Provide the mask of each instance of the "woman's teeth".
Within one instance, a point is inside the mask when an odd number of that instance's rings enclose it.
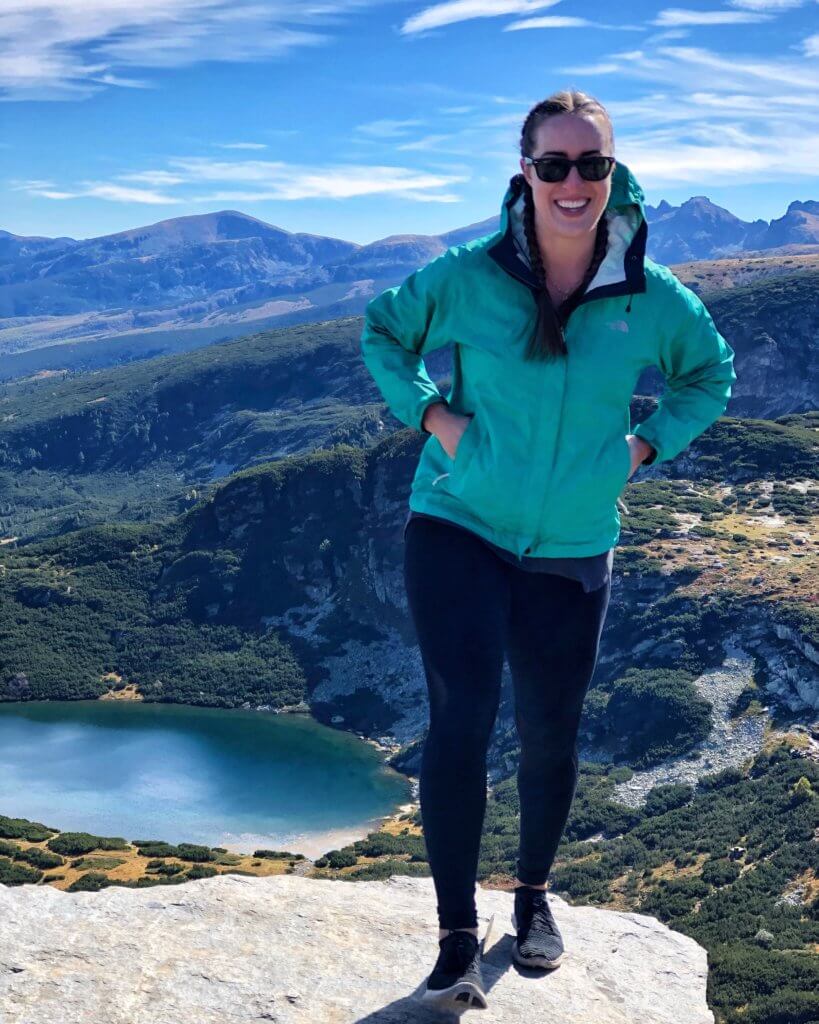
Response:
[[[572,200],[555,200],[556,204],[562,209],[566,209],[571,210],[584,208],[590,201],[587,197],[586,199]]]
[[[574,200],[555,200],[555,204],[561,211],[563,215],[571,219],[579,219],[590,202],[589,198]]]

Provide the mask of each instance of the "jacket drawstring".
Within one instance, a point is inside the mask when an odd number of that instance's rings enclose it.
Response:
[[[620,495],[616,500],[617,506],[621,513],[630,514],[630,510]],[[630,293],[628,303],[625,309],[625,313],[630,313],[633,295],[633,293]]]

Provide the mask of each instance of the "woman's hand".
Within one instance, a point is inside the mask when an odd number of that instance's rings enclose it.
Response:
[[[451,411],[445,403],[434,403],[427,408],[424,418],[424,425],[439,441],[449,457],[454,460],[461,437],[470,422],[472,415],[462,415]]]
[[[633,434],[627,434],[626,438],[631,454],[631,466],[627,480],[628,481],[639,466],[651,453],[653,449],[651,445],[642,438]]]

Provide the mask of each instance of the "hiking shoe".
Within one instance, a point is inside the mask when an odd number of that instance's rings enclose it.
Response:
[[[481,970],[481,958],[483,946],[475,935],[463,930],[456,930],[439,940],[439,952],[435,967],[427,979],[426,988],[422,995],[422,1002],[458,1013],[470,1009],[484,1009],[488,1008]]]
[[[515,961],[524,966],[532,967],[553,968],[559,965],[564,955],[563,941],[547,900],[546,891],[526,886],[516,886],[514,893],[514,911],[512,915],[512,925],[516,930],[517,936],[512,948],[512,954]]]

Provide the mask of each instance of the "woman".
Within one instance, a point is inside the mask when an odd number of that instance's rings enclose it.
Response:
[[[563,943],[546,898],[546,882],[575,794],[578,770],[576,740],[583,702],[594,670],[610,594],[613,549],[620,536],[620,493],[639,465],[670,461],[722,414],[732,390],[733,353],[698,297],[667,269],[645,257],[647,228],[641,188],[625,165],[615,161],[612,124],[603,105],[585,93],[564,90],[533,107],[522,126],[520,167],[504,197],[499,231],[451,249],[369,303],[361,341],[363,358],[395,417],[427,435],[411,486],[404,552],[405,584],[429,691],[430,722],[421,765],[419,793],[427,851],[437,897],[440,950],[423,998],[456,1008],[487,1005],[481,975],[475,884],[486,797],[486,753],[498,706],[504,657],[508,657],[521,750],[517,781],[520,798],[520,844],[514,894],[515,961],[526,966],[555,967],[563,956]],[[630,433],[629,403],[639,374],[648,365],[658,365],[669,385],[654,412]],[[453,342],[452,387],[444,399],[425,370],[423,354]]]

